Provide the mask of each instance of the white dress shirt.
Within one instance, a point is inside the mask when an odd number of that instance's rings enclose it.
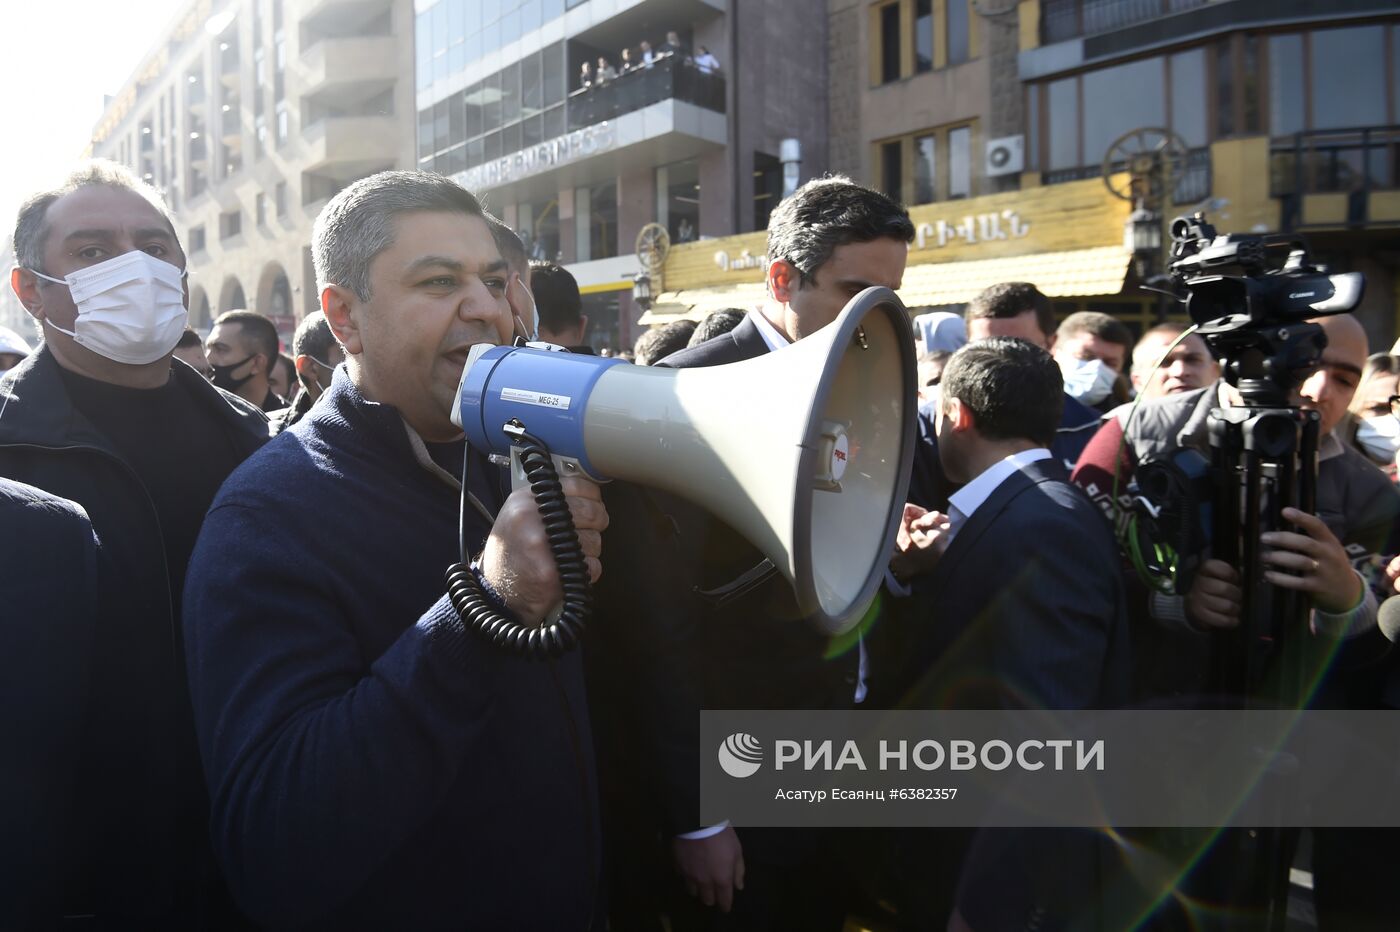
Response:
[[[1005,480],[1025,466],[1053,457],[1049,450],[1043,447],[1030,449],[1009,455],[991,466],[949,497],[949,518],[950,528],[947,534],[949,545],[963,525]]]

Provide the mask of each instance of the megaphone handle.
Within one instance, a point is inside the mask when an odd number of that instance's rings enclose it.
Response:
[[[465,625],[498,646],[535,658],[556,656],[575,647],[592,610],[592,596],[587,566],[574,523],[549,451],[516,421],[506,428],[519,452],[519,461],[545,525],[547,538],[558,568],[565,600],[557,618],[542,625],[525,625],[493,606],[476,576],[465,562],[455,564],[447,570],[448,597]],[[463,473],[463,490],[467,488],[467,476]]]

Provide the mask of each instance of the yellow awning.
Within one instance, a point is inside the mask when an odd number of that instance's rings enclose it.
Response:
[[[965,304],[990,285],[1008,281],[1029,281],[1050,298],[1114,295],[1122,291],[1131,255],[1119,245],[1087,249],[943,263],[922,263],[906,268],[899,296],[908,308]],[[639,324],[654,326],[681,319],[702,320],[713,311],[731,307],[746,310],[762,305],[766,291],[762,281],[660,294],[654,307],[639,318]]]
[[[658,297],[654,307],[640,317],[638,323],[646,325],[657,325],[680,319],[702,320],[714,311],[729,308],[736,308],[747,311],[762,304],[766,291],[764,283],[760,281],[720,287],[663,293]]]
[[[1073,297],[1117,294],[1122,290],[1131,254],[1117,245],[1087,249],[948,263],[925,263],[907,267],[899,294],[907,307],[951,305],[966,303],[987,287],[1005,281],[1028,281],[1049,297]]]

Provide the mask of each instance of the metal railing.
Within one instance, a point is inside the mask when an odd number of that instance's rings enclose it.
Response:
[[[1178,169],[1172,192],[1172,203],[1176,205],[1194,205],[1210,196],[1213,181],[1210,148],[1204,147],[1188,150]],[[1042,184],[1051,185],[1102,177],[1103,169],[1101,164],[1048,171],[1042,174]],[[1112,173],[1127,171],[1129,167],[1126,163],[1120,162],[1109,167]]]
[[[1270,195],[1281,200],[1281,225],[1285,231],[1308,225],[1302,214],[1303,197],[1308,194],[1347,194],[1346,224],[1357,225],[1369,222],[1369,193],[1374,190],[1392,190],[1400,188],[1400,125],[1343,130],[1326,130],[1303,132],[1273,140],[1270,155]]]
[[[1087,35],[1105,32],[1206,5],[1213,0],[1044,0],[1041,9],[1041,44],[1049,44]]]
[[[703,72],[687,59],[669,56],[656,61],[651,67],[638,67],[607,81],[574,91],[568,97],[568,127],[571,131],[599,123],[668,99],[681,100],[720,113],[725,112],[725,78],[716,72]]]

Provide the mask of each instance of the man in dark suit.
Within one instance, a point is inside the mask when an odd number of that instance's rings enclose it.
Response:
[[[947,362],[935,419],[942,469],[962,487],[950,497],[948,514],[907,506],[894,571],[913,583],[912,611],[903,619],[895,652],[906,661],[900,680],[902,705],[915,708],[1105,708],[1120,705],[1127,692],[1126,607],[1115,544],[1107,522],[1049,452],[1063,399],[1060,370],[1044,350],[1018,339],[995,337],[965,346]],[[1086,906],[1078,894],[1091,894],[1094,850],[1085,840],[1041,833],[987,833],[978,846],[997,851],[993,868],[984,857],[973,857],[963,876],[957,906],[973,929],[1023,928],[1037,909],[1071,918]],[[930,858],[956,868],[956,834],[910,833],[899,838],[911,855],[905,862],[928,865]],[[948,899],[931,896],[929,874],[923,871],[916,910],[947,909]],[[1064,864],[1086,865],[1087,875],[1067,879]],[[1053,866],[1039,854],[1054,850]],[[926,917],[941,928],[946,916]]]
[[[993,337],[1016,337],[1050,352],[1055,346],[1057,330],[1051,301],[1033,285],[1024,282],[1004,282],[986,288],[969,303],[964,313],[968,343]],[[944,472],[939,459],[937,439],[934,434],[934,404],[925,404],[918,410],[918,439],[908,500],[928,509],[941,510],[946,506],[948,495],[958,487]],[[1100,424],[1100,413],[1065,393],[1056,431],[1048,449],[1064,464],[1066,470],[1071,470]]]
[[[864,652],[858,631],[836,644],[804,620],[789,586],[757,549],[720,521],[669,499],[663,507],[674,518],[689,580],[675,588],[676,617],[689,615],[695,635],[689,642],[698,706],[669,723],[670,735],[685,734],[695,757],[692,765],[678,769],[694,782],[668,789],[694,808],[698,799],[698,708],[846,709],[865,699]],[[781,349],[829,325],[853,296],[873,284],[894,289],[900,286],[914,229],[906,210],[885,196],[838,176],[810,181],[777,207],[769,221],[767,299],[732,331],[667,357],[659,365],[684,369],[729,364]],[[846,904],[820,873],[830,867],[822,832],[767,831],[738,833],[728,826],[689,826],[673,832],[672,850],[684,885],[707,906],[719,906],[719,913],[690,918],[699,924],[748,929],[841,929]],[[618,548],[636,548],[630,561],[619,552],[619,565],[636,565],[626,576],[658,574],[653,549],[636,534]]]

